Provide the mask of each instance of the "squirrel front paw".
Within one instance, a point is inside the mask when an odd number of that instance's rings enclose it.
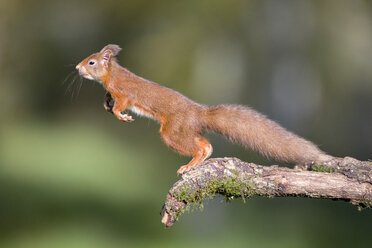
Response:
[[[105,109],[107,112],[113,113],[113,109],[112,111],[113,107],[112,105],[109,104],[111,103],[106,102],[105,101],[103,105]]]
[[[126,114],[119,114],[121,115],[117,116],[118,119],[126,122],[131,122],[135,120],[132,118],[133,117]]]

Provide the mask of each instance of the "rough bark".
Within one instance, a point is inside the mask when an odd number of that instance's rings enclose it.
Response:
[[[271,197],[278,196],[289,196],[319,198],[338,199],[347,201],[361,208],[372,208],[372,162],[360,161],[346,156],[339,164],[334,166],[324,165],[315,165],[309,168],[298,168],[292,169],[284,167],[272,166],[263,166],[251,163],[247,163],[235,158],[217,158],[211,159],[183,174],[181,179],[173,185],[166,196],[166,200],[161,213],[162,217],[162,222],[168,227],[172,226],[181,214],[189,207],[196,204],[201,204],[205,198],[211,198],[220,193],[228,199],[242,197],[244,201],[248,198],[254,195]]]

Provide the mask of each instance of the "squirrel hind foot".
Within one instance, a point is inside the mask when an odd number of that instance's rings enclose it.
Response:
[[[340,165],[340,164],[343,160],[343,158],[337,157],[332,157],[330,160],[322,162],[321,164],[332,167],[336,167]]]
[[[181,166],[177,171],[178,176],[179,175],[183,174],[188,171],[193,167],[201,163],[211,156],[211,155],[213,151],[212,145],[207,141],[204,139],[203,139],[198,142],[200,146],[200,148],[195,155],[194,155],[192,160],[186,165]]]
[[[299,164],[295,165],[295,168],[301,170],[310,170],[314,167],[312,166],[321,165],[337,168],[342,162],[345,159],[338,157],[334,157],[327,155],[328,157],[328,159],[313,161],[311,163]]]
[[[324,154],[317,160],[312,163],[313,164],[320,164],[329,166],[334,167],[338,166],[338,165],[342,162],[343,158],[331,156],[331,155]]]

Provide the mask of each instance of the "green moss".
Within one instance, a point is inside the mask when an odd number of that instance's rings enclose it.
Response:
[[[330,173],[338,172],[340,171],[336,168],[320,164],[312,166],[312,170],[317,172],[321,172]]]
[[[372,208],[372,201],[367,199],[363,199],[361,200],[360,201],[358,206],[358,210],[360,211],[366,208]]]
[[[192,188],[188,185],[182,185],[184,186],[180,187],[178,191],[173,194],[177,199],[181,201],[185,201],[187,202],[193,199],[189,198],[192,196],[189,193],[189,192],[191,189]]]
[[[249,181],[243,181],[237,177],[225,177],[221,180],[214,179],[209,181],[201,188],[197,189],[193,189],[188,185],[181,186],[177,192],[172,193],[179,201],[183,201],[187,204],[185,210],[194,210],[195,208],[202,209],[204,207],[202,203],[204,199],[208,198],[210,199],[214,197],[217,193],[224,196],[227,201],[237,198],[241,197],[245,203],[245,198],[249,197],[254,196],[253,183]],[[176,214],[182,215],[183,211]]]
[[[223,185],[223,187],[220,187],[217,192],[225,197],[227,201],[231,200],[235,198],[242,197],[242,198],[245,203],[245,198],[248,197],[248,198],[254,195],[254,192],[252,186],[253,186],[251,182],[245,182],[240,180],[242,179],[234,178],[224,178]]]

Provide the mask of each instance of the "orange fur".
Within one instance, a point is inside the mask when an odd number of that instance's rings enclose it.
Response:
[[[288,131],[263,115],[247,107],[236,105],[223,105],[211,107],[196,103],[175,91],[140,77],[120,66],[113,57],[121,50],[117,45],[108,45],[98,53],[92,54],[76,66],[82,76],[101,82],[107,91],[104,103],[105,109],[111,112],[119,119],[125,121],[133,121],[131,116],[121,114],[125,109],[130,108],[134,111],[159,121],[161,125],[160,131],[163,141],[170,147],[180,154],[194,157],[187,165],[181,167],[177,172],[181,174],[208,158],[212,152],[212,146],[202,135],[203,131],[210,130],[220,133],[228,138],[260,153],[265,156],[279,160],[299,164],[305,164],[328,161],[334,158],[324,153],[312,143]],[[114,100],[114,106],[110,106],[111,96]]]

